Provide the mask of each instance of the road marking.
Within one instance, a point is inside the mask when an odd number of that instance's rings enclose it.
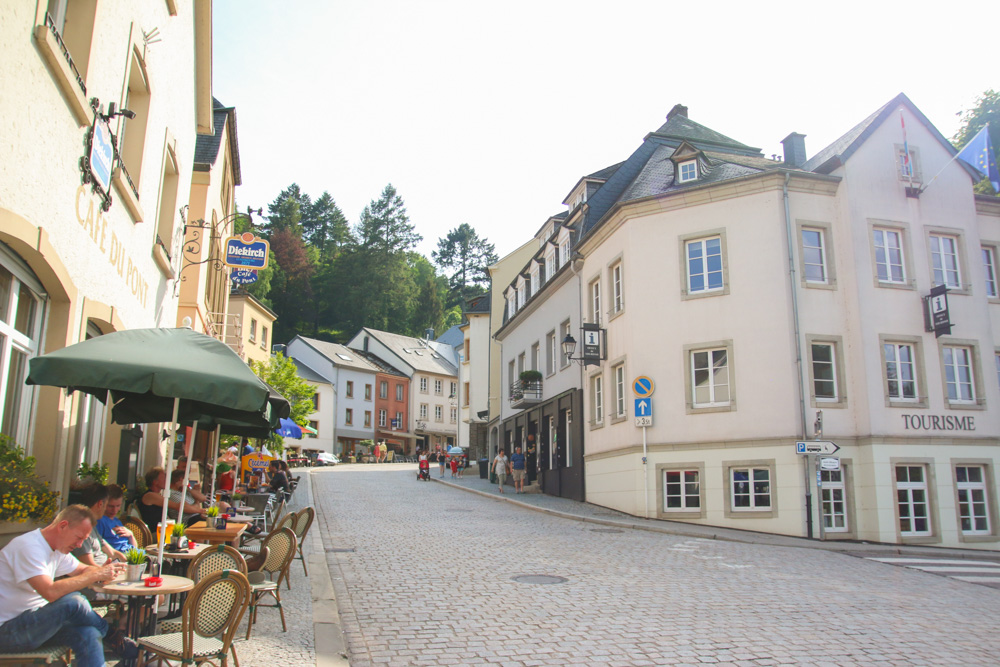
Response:
[[[1000,563],[988,561],[979,561],[960,559],[946,559],[891,557],[886,558],[866,557],[866,559],[891,565],[917,570],[950,578],[969,583],[992,585],[1000,588]]]
[[[889,558],[881,558],[869,557],[868,560],[894,564],[931,563],[946,565],[981,565],[994,566],[1000,568],[1000,563],[988,561],[976,561],[964,559],[949,560],[947,559],[923,558],[901,558],[897,557]]]

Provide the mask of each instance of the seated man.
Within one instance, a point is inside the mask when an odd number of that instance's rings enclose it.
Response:
[[[126,528],[117,516],[122,506],[124,493],[120,486],[113,484],[107,486],[108,496],[103,515],[97,521],[97,531],[104,540],[114,549],[123,553],[138,546],[134,536],[130,530]]]
[[[166,486],[166,474],[164,468],[154,467],[147,471],[145,479],[148,490],[136,503],[143,520],[150,529],[151,534],[155,535],[157,526],[161,521],[164,499],[162,492]],[[193,504],[185,504],[183,512],[195,515],[203,511],[201,507]],[[168,503],[168,508],[173,511],[173,516],[175,516],[179,504],[171,499]]]
[[[117,560],[123,563],[126,559],[123,553],[109,545],[100,534],[95,523],[91,532],[80,547],[72,551],[72,555],[85,565],[98,566],[103,565],[109,560]],[[90,508],[92,515],[99,518],[104,514],[108,493],[107,487],[101,484],[93,483],[84,488],[82,492],[82,504]]]
[[[121,657],[135,658],[138,653],[136,644],[116,630],[109,631],[109,626],[92,608],[79,591],[95,583],[112,579],[125,568],[123,564],[109,563],[101,567],[83,565],[69,552],[80,546],[91,531],[94,523],[90,510],[82,505],[71,505],[60,512],[49,525],[17,537],[0,551],[0,646],[13,650],[34,650],[50,639],[71,647],[78,665],[82,667],[101,667],[105,665],[102,636]]]
[[[200,464],[193,462],[191,466],[191,472],[192,476],[189,480],[189,486],[187,495],[193,504],[200,503],[211,503],[211,499],[203,493],[200,482],[193,478],[195,469],[200,469]],[[186,456],[178,459],[175,473],[180,471],[182,479],[187,462]],[[223,501],[219,501],[217,505],[222,513],[227,512],[231,506],[227,503]]]
[[[197,516],[204,513],[204,508],[195,499],[189,490],[185,491],[182,489],[185,473],[184,469],[177,469],[171,472],[168,516],[173,519],[178,520],[178,509],[183,501],[183,508],[182,510],[185,515],[195,515],[195,520],[197,520]]]

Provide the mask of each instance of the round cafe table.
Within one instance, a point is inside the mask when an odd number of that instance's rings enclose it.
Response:
[[[127,582],[123,575],[109,582],[95,584],[91,587],[96,591],[108,595],[123,596],[127,597],[125,633],[136,641],[140,636],[154,634],[156,621],[155,606],[156,597],[160,595],[172,595],[193,590],[194,582],[189,578],[171,575],[162,575],[163,585],[155,587],[146,587],[144,579],[137,582]],[[130,667],[135,666],[136,660],[123,660],[120,664]],[[148,612],[144,614],[143,610],[148,608]]]

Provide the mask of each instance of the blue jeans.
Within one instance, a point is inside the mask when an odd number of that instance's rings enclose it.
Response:
[[[51,639],[60,644],[68,645],[73,651],[77,664],[81,667],[103,667],[105,663],[102,639],[109,629],[106,621],[95,613],[86,599],[77,591],[39,608],[28,610],[0,625],[0,645],[11,650],[33,650]]]

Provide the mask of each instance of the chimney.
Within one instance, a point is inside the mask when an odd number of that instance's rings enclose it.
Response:
[[[429,341],[434,339],[434,333],[435,333],[433,328],[427,328],[425,331],[425,338]]]
[[[678,115],[688,118],[688,107],[681,104],[676,104],[670,111],[667,116],[668,121],[674,117]]]
[[[807,159],[804,141],[805,135],[794,132],[791,132],[782,142],[784,149],[784,161],[786,165],[797,168],[802,166]]]

